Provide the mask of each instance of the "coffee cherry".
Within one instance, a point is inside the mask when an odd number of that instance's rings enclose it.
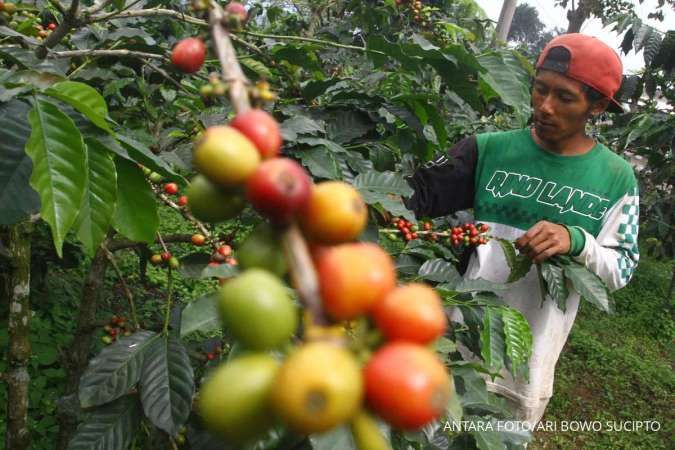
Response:
[[[232,253],[232,247],[226,244],[219,247],[218,246],[217,253],[225,257],[230,256]]]
[[[252,109],[237,114],[234,119],[230,122],[230,126],[238,130],[253,142],[257,149],[263,159],[270,158],[278,155],[282,144],[282,140],[278,123],[270,114],[263,110],[259,109]]]
[[[56,28],[56,24],[54,23],[49,23],[48,25],[48,29],[51,30],[57,29]]]
[[[178,206],[184,207],[183,206],[187,205],[188,201],[188,197],[184,195],[182,196],[180,196],[177,202]]]
[[[167,262],[172,258],[172,254],[169,252],[163,252],[162,254],[161,252],[161,257],[162,261]]]
[[[180,267],[180,263],[178,259],[175,257],[171,257],[169,260],[169,267],[174,270],[179,268]]]
[[[175,195],[178,191],[178,185],[175,183],[168,183],[164,185],[164,192],[170,195]]]
[[[188,73],[193,73],[198,71],[204,62],[206,53],[206,48],[202,40],[197,38],[186,38],[177,43],[172,50],[171,59],[172,63],[182,71]]]
[[[149,176],[148,176],[151,182],[154,183],[160,183],[163,179],[162,175],[159,175],[161,174],[155,172],[151,172]]]
[[[239,21],[243,24],[247,19],[248,14],[246,9],[244,5],[240,3],[236,2],[231,2],[225,6],[225,12],[232,16],[238,17]]]
[[[161,264],[163,260],[161,255],[159,254],[153,254],[150,259],[151,264],[155,266],[157,266]]]
[[[192,243],[197,246],[200,246],[204,244],[206,239],[204,235],[200,234],[194,234],[193,236],[192,234],[191,241]]]
[[[246,196],[255,209],[274,223],[281,224],[289,223],[299,212],[305,208],[310,198],[312,180],[303,167],[295,161],[289,158],[273,158],[262,162],[250,178],[248,182]]]

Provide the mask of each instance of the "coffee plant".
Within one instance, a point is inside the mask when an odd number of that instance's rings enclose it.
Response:
[[[66,372],[66,391],[52,409],[59,427],[45,438],[56,449],[190,448],[195,449],[289,449],[520,448],[532,438],[526,431],[448,430],[446,422],[465,420],[489,422],[511,418],[504,399],[486,390],[483,375],[496,375],[504,368],[525,378],[532,337],[524,315],[502,303],[497,294],[529,272],[533,264],[508,241],[499,240],[512,273],[506,284],[462,278],[464,263],[474,248],[496,238],[467,213],[433,219],[416,217],[401,200],[413,193],[404,178],[467,134],[526,126],[530,113],[531,62],[514,50],[490,47],[486,17],[471,0],[258,2],[86,0],[0,3],[0,205],[2,282],[10,299],[8,353],[4,376],[10,413],[3,432],[9,449],[29,449],[28,367],[31,356],[29,287],[39,262],[34,245],[47,225],[55,261],[76,257],[86,264],[70,336],[59,336],[60,364]],[[568,258],[558,257],[537,266],[542,288],[562,310],[570,288],[606,312],[612,301],[599,278]],[[662,146],[672,115],[641,111],[613,136],[628,148],[644,149],[655,140]],[[141,280],[148,280],[148,263],[162,284],[151,291],[157,301],[141,305],[119,254],[132,250]],[[119,281],[125,312],[95,323],[109,267]],[[190,233],[163,232],[166,213]],[[481,357],[479,361],[464,361],[456,348],[460,342]],[[451,308],[461,309],[465,324],[449,323]],[[657,170],[649,183],[673,188]],[[673,153],[649,156],[656,168]],[[651,126],[655,121],[665,125],[660,135]],[[650,208],[668,208],[655,199]]]

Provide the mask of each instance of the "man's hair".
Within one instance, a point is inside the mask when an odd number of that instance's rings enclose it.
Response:
[[[541,64],[540,69],[545,69],[565,74],[568,69],[571,56],[569,51],[563,47],[552,47],[548,53],[545,60]],[[590,103],[594,103],[607,97],[596,90],[587,85],[582,83],[583,89],[587,99]]]

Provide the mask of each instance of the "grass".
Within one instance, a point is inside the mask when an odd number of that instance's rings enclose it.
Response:
[[[672,344],[675,333],[675,325],[672,314],[672,298],[667,298],[673,263],[645,260],[640,263],[634,278],[628,286],[615,293],[616,313],[611,315],[605,314],[586,303],[582,303],[577,319],[557,367],[553,397],[542,420],[557,422],[557,432],[538,432],[529,448],[542,449],[664,449],[671,448],[675,413],[673,406],[675,387]],[[560,431],[563,421],[600,421],[602,431]],[[625,422],[642,421],[657,421],[653,428],[661,427],[659,431],[612,431],[610,427],[616,428]]]

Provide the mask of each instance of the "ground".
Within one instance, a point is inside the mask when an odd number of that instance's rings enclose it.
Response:
[[[557,366],[553,397],[542,420],[556,422],[559,430],[554,433],[540,432],[535,434],[535,442],[528,448],[543,449],[663,449],[670,448],[675,414],[673,406],[675,382],[672,345],[675,329],[672,312],[672,297],[668,298],[673,263],[643,259],[630,285],[614,294],[616,302],[616,313],[612,315],[603,313],[587,303],[583,303],[573,329]],[[563,421],[600,421],[604,431],[560,431]],[[658,421],[653,424],[660,431],[621,432],[611,431],[610,426],[616,428],[628,421],[628,425],[645,420]]]

